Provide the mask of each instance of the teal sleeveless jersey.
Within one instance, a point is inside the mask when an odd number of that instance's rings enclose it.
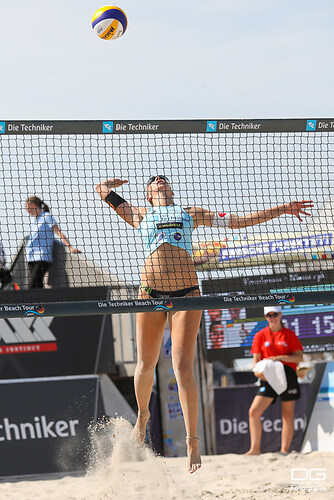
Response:
[[[143,218],[138,228],[144,242],[145,248],[145,258],[152,254],[158,247],[164,243],[168,243],[171,245],[176,246],[185,250],[192,256],[192,233],[194,229],[193,218],[181,207],[177,205],[165,206],[152,207]]]

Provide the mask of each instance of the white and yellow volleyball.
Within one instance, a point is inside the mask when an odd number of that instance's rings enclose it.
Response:
[[[117,7],[113,6],[104,6],[99,9],[94,13],[92,21],[92,27],[99,37],[104,40],[112,40],[121,37],[125,32],[127,28],[127,18],[123,10]]]

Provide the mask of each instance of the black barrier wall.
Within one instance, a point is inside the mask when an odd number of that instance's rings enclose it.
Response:
[[[99,380],[97,376],[85,376],[83,377],[70,377],[13,381],[0,381],[0,398],[2,403],[0,414],[0,440],[1,444],[0,465],[0,477],[66,472],[85,471],[89,450],[89,444],[88,425],[102,415],[103,409],[98,409],[99,393]]]
[[[217,453],[221,454],[230,453],[242,454],[248,451],[250,446],[249,422],[248,413],[249,409],[258,389],[257,386],[234,386],[214,389],[215,413],[216,437]],[[281,405],[280,400],[278,400],[269,407],[263,415],[262,424],[263,428],[261,444],[261,452],[278,452],[280,449],[282,424],[281,417]],[[290,450],[300,451],[304,434],[306,427],[306,409],[309,384],[301,384],[301,398],[296,401],[294,422],[295,420],[295,431]]]

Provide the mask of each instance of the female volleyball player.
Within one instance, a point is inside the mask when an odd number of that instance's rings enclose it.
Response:
[[[287,382],[287,389],[280,395],[282,412],[281,454],[287,454],[293,437],[294,429],[294,413],[295,401],[300,398],[300,387],[297,378],[296,370],[298,364],[303,360],[303,348],[301,343],[293,331],[283,326],[282,319],[282,314],[280,306],[270,306],[264,308],[264,315],[268,322],[268,326],[256,333],[253,340],[251,352],[253,353],[253,362],[254,366],[260,360],[266,358],[280,361],[283,363]],[[250,408],[249,413],[249,423],[251,442],[251,446],[248,455],[259,455],[261,442],[262,428],[261,416],[268,407],[277,399],[278,395],[266,380],[262,374],[256,374],[261,380],[261,384]]]
[[[28,264],[29,275],[28,288],[43,288],[43,280],[46,273],[52,264],[53,258],[54,232],[69,249],[72,253],[79,253],[80,251],[70,245],[68,241],[58,226],[56,221],[50,213],[49,208],[40,198],[33,196],[27,199],[26,204],[26,208],[28,212],[33,218],[30,228],[30,233],[27,240],[26,247],[26,256]]]
[[[199,296],[200,294],[192,253],[191,237],[193,230],[199,226],[241,228],[261,223],[284,214],[292,214],[301,220],[301,214],[310,215],[303,210],[314,205],[309,201],[293,202],[244,216],[234,214],[216,213],[202,208],[192,207],[183,208],[175,204],[173,191],[168,179],[161,174],[150,178],[147,183],[147,199],[152,208],[134,207],[112,190],[129,181],[115,178],[103,181],[95,188],[103,200],[107,202],[125,222],[138,229],[144,240],[146,250],[145,261],[141,274],[140,299],[170,297]],[[196,340],[200,324],[202,311],[170,311],[169,319],[172,341],[172,360],[185,422],[189,472],[194,473],[201,465],[198,440],[196,435],[198,414],[198,394],[193,369]],[[167,312],[146,312],[137,314],[137,338],[138,360],[135,375],[135,389],[138,406],[138,416],[134,431],[134,439],[139,444],[143,443],[148,420],[150,416],[148,408],[154,379],[154,372],[158,359],[167,317]]]

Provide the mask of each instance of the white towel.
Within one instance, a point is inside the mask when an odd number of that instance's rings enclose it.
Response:
[[[269,359],[264,359],[255,364],[253,370],[254,372],[263,373],[268,383],[274,390],[278,395],[282,394],[287,388],[287,381],[283,363],[280,361],[276,361]]]

